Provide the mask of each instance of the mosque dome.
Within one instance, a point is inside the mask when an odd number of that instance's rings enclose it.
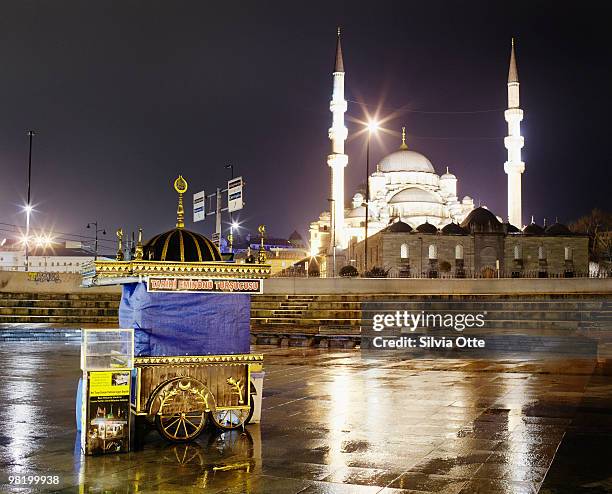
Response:
[[[515,233],[519,233],[522,231],[517,227],[507,222],[508,223],[504,223],[507,233],[511,234]]]
[[[545,232],[544,228],[538,225],[534,222],[532,222],[532,223],[528,225],[523,229],[523,233],[529,235],[543,235]]]
[[[384,230],[385,232],[394,233],[408,233],[413,231],[412,227],[408,224],[404,222],[400,221],[396,221],[398,222],[395,222]]]
[[[354,208],[348,212],[349,213],[345,216],[348,218],[365,218],[365,206],[361,206]],[[371,212],[370,215],[371,217]]]
[[[183,228],[176,228],[153,237],[143,247],[143,260],[174,262],[199,262],[222,261],[222,257],[216,245],[206,237],[198,233],[187,230]]]
[[[452,222],[444,226],[441,230],[443,234],[452,235],[467,235],[468,232],[459,225],[456,223]]]
[[[431,224],[426,221],[424,224],[419,225],[416,229],[417,232],[422,233],[430,234],[434,234],[438,232],[438,230],[435,226]]]
[[[545,232],[550,235],[572,235],[572,233],[567,226],[557,222],[546,228]]]
[[[428,158],[417,152],[408,149],[406,142],[406,129],[402,126],[402,141],[399,150],[388,155],[379,162],[378,167],[378,172],[422,172],[435,174],[435,170]]]
[[[417,152],[405,149],[401,149],[388,155],[381,160],[378,165],[378,170],[381,172],[418,172],[435,173],[435,170],[431,162],[423,155]]]
[[[389,204],[395,204],[409,202],[425,202],[439,204],[443,203],[438,195],[430,191],[416,187],[408,187],[395,194],[389,201]]]
[[[471,211],[460,226],[465,229],[473,233],[504,233],[503,225],[491,211],[483,207],[478,207]]]

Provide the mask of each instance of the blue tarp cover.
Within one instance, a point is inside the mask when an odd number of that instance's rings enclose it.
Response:
[[[250,341],[250,294],[165,293],[147,292],[145,282],[123,285],[123,292],[119,310],[119,323],[121,328],[134,328],[135,339],[134,346],[135,356],[234,354],[249,353]]]

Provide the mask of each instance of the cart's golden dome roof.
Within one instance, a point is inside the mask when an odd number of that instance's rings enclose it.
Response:
[[[219,250],[215,244],[203,235],[184,229],[184,220],[183,195],[187,190],[188,185],[185,179],[180,175],[174,182],[174,187],[179,196],[177,211],[177,219],[176,228],[153,237],[143,247],[143,259],[150,261],[183,262],[200,262],[223,261]]]
[[[143,260],[175,262],[199,262],[222,261],[222,257],[216,245],[210,240],[201,234],[187,230],[183,228],[177,228],[160,234],[154,237],[143,246]]]

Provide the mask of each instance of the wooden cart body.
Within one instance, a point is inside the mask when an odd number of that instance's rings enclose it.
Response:
[[[245,424],[252,412],[252,393],[251,372],[261,370],[263,359],[262,354],[242,354],[234,355],[139,357],[135,358],[133,375],[132,412],[139,416],[155,416],[158,431],[168,439],[177,441],[194,439],[201,432],[202,427],[193,427],[185,425],[184,437],[164,432],[164,418],[168,418],[165,424],[180,424],[181,417],[187,417],[188,423],[201,415],[205,423],[209,415],[218,427],[231,429]],[[179,422],[171,422],[173,417],[178,417]],[[224,417],[225,422],[220,421]]]

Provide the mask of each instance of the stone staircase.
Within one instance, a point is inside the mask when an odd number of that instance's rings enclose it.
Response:
[[[526,350],[538,348],[547,349],[571,346],[589,348],[596,342],[600,350],[606,346],[612,353],[612,301],[609,294],[569,294],[510,295],[355,295],[333,294],[309,295],[258,295],[252,297],[251,310],[252,343],[294,346],[353,347],[361,343],[362,327],[371,324],[372,315],[376,312],[406,311],[416,313],[423,311],[428,314],[486,313],[484,327],[469,330],[464,334],[485,336],[497,348]],[[88,293],[18,293],[0,292],[0,340],[45,339],[79,339],[81,327],[118,327],[117,315],[120,298],[118,294]]]
[[[22,293],[0,292],[0,341],[17,340],[35,340],[39,339],[68,340],[80,338],[80,327],[118,327],[118,316],[119,296],[114,294],[89,293],[85,294],[53,293]]]
[[[582,354],[592,352],[595,347],[612,347],[612,303],[608,294],[550,294],[528,295],[322,295],[305,297],[264,295],[252,297],[252,342],[298,346],[355,346],[361,342],[361,329],[371,324],[374,312],[392,313],[397,310],[411,313],[444,314],[485,313],[485,326],[464,331],[464,335],[484,337],[489,348],[510,351],[574,351]],[[415,333],[430,334],[432,330],[421,327]],[[283,312],[289,306],[292,313]]]
[[[315,297],[313,296],[288,296],[286,301],[279,302],[279,309],[273,309],[270,320],[270,324],[281,324],[279,325],[295,324],[299,322],[304,316],[309,307],[309,304],[314,301]]]

